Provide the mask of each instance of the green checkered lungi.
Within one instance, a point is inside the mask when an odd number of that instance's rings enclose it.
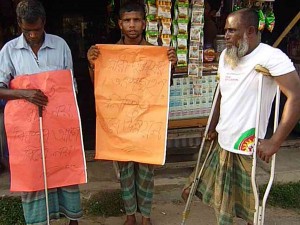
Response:
[[[50,189],[48,190],[49,212],[51,220],[60,218],[60,215],[63,215],[68,218],[72,220],[78,220],[83,214],[81,206],[80,193],[78,185],[72,185],[74,186],[63,187]],[[36,192],[23,192],[21,198],[22,196],[22,203],[24,214],[25,220],[27,225],[46,225],[47,223],[46,205],[45,198],[45,191],[38,191]]]
[[[118,162],[120,170],[120,179],[122,194],[122,198],[124,203],[125,209],[127,215],[134,215],[137,211],[141,212],[142,216],[149,218],[151,213],[152,201],[154,189],[154,166],[149,164],[145,164],[134,162]]]
[[[237,154],[224,150],[217,144],[209,157],[202,174],[197,190],[196,194],[204,203],[209,205],[214,208],[217,218],[217,225],[232,225],[234,216],[244,219],[247,223],[253,223],[255,207],[255,202],[251,182],[252,156]],[[195,177],[192,173],[192,179]]]

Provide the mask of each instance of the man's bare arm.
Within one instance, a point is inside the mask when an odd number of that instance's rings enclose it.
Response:
[[[20,99],[24,99],[36,105],[41,106],[46,106],[48,102],[48,98],[47,97],[41,90],[37,89],[23,90],[25,89],[15,90],[4,88],[0,88],[0,98],[2,99],[9,100]]]
[[[92,83],[94,83],[94,74],[95,64],[95,60],[99,57],[100,53],[100,52],[97,46],[96,45],[92,45],[89,49],[87,53],[87,56],[89,64],[89,73]]]
[[[287,98],[287,100],[284,106],[283,113],[280,122],[276,131],[270,139],[260,141],[261,144],[258,147],[258,154],[264,161],[268,162],[270,157],[278,151],[281,145],[293,129],[300,118],[300,80],[298,75],[296,71],[294,71],[287,74],[280,76],[274,78],[279,86],[280,89]]]
[[[294,71],[284,76],[280,76],[275,78],[275,79],[284,95],[288,98],[285,104],[281,120],[277,129],[271,139],[276,143],[281,144],[286,138],[295,126],[300,118],[300,80],[298,75],[296,71]]]

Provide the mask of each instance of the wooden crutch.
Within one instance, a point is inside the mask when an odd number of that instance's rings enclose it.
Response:
[[[202,153],[204,148],[206,139],[211,122],[213,114],[215,109],[219,94],[219,83],[216,88],[214,99],[212,104],[212,108],[209,115],[207,124],[202,139],[198,155],[197,163],[196,166],[194,179],[189,194],[185,207],[185,208],[182,214],[182,220],[181,225],[185,225],[185,223],[188,217],[190,211],[192,200],[196,192],[199,181],[203,170],[207,160],[213,147],[214,141],[211,142],[209,149],[201,168],[199,172],[199,170]]]
[[[50,225],[49,205],[48,194],[47,176],[46,168],[45,151],[44,146],[43,129],[43,123],[42,118],[43,110],[42,106],[38,106],[39,118],[39,126],[40,136],[41,150],[42,156],[43,174],[44,182],[45,200],[46,207],[47,221],[47,225]]]

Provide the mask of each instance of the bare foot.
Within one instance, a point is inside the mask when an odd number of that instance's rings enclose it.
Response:
[[[78,225],[78,221],[76,220],[70,220],[69,225]]]
[[[135,215],[127,215],[126,221],[125,221],[123,225],[136,225],[136,220]]]
[[[187,188],[183,190],[181,196],[185,203],[186,202],[187,202],[189,196],[190,190],[191,189]]]
[[[150,218],[146,218],[142,216],[142,225],[152,225]]]

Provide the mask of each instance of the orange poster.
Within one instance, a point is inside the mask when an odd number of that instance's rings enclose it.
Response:
[[[165,160],[167,133],[168,109],[170,77],[170,64],[167,55],[167,48],[154,46],[103,45],[98,45],[101,56],[96,60],[95,75],[95,80],[96,122],[96,159],[100,159],[120,161],[132,161],[151,164],[163,165]]]
[[[72,75],[70,70],[62,70],[39,73],[39,74],[19,76],[12,80],[10,84],[10,89],[41,89],[48,97],[48,105],[43,109],[42,121],[48,188],[52,188],[83,183],[87,182],[85,159],[83,148],[82,136],[79,112],[74,91]],[[11,176],[11,191],[36,191],[44,189],[43,171],[42,160],[40,134],[40,125],[38,111],[38,107],[25,100],[9,100],[5,108],[5,124],[7,135],[9,152]]]

